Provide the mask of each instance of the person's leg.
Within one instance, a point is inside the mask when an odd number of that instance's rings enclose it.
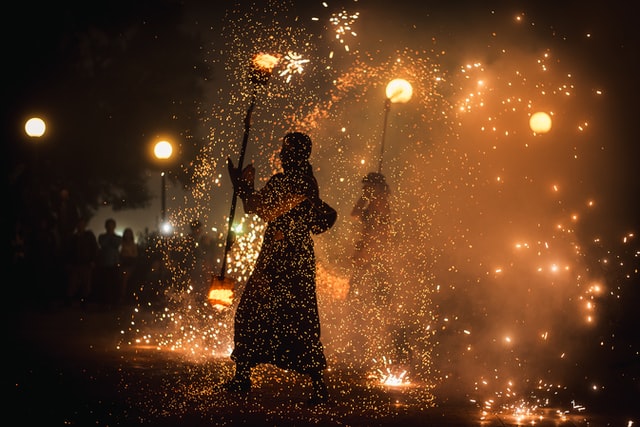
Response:
[[[251,381],[250,376],[251,372],[251,368],[249,364],[242,362],[236,362],[235,373],[233,378],[224,384],[224,386],[228,391],[235,392],[245,392],[250,390],[251,386]]]
[[[313,388],[312,395],[308,402],[311,405],[316,405],[321,403],[325,403],[328,399],[328,390],[324,380],[323,372],[321,371],[311,373],[312,386]]]

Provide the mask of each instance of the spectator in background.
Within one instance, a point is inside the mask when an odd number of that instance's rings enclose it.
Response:
[[[111,307],[118,303],[118,297],[120,293],[122,279],[121,278],[119,266],[120,258],[120,247],[122,243],[122,237],[116,233],[116,221],[110,218],[105,221],[105,231],[98,236],[99,251],[97,272],[100,294],[102,303],[109,307]]]
[[[98,254],[98,244],[95,234],[89,229],[87,229],[87,221],[84,217],[80,217],[77,221],[74,233],[71,235],[65,256],[66,264],[68,275],[66,293],[66,302],[68,306],[78,302],[83,306],[87,303],[93,288],[93,279],[94,271]]]
[[[119,292],[117,296],[117,303],[120,304],[128,301],[129,296],[133,295],[133,289],[131,289],[131,280],[137,271],[139,251],[132,228],[124,228],[120,250],[120,270],[122,275]]]

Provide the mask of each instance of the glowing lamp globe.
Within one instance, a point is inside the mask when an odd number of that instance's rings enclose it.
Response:
[[[214,276],[211,282],[207,298],[209,303],[215,308],[221,310],[225,309],[231,306],[233,302],[235,286],[235,282],[233,279],[226,277]]]
[[[157,142],[154,148],[154,152],[155,156],[159,159],[168,159],[171,157],[173,149],[171,143],[165,140]]]
[[[44,134],[46,130],[46,126],[44,121],[41,118],[35,117],[28,120],[25,124],[25,131],[28,136],[33,137],[40,137]]]
[[[386,91],[386,95],[389,100],[393,103],[406,103],[411,99],[412,95],[412,88],[411,84],[407,81],[403,79],[394,79],[387,84]]]
[[[543,112],[536,112],[530,117],[529,124],[530,128],[534,133],[539,134],[547,133],[551,129],[552,123],[551,117],[547,113]]]

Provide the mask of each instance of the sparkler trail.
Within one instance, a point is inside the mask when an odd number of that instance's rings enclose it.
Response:
[[[581,70],[550,46],[551,40],[531,26],[517,26],[492,14],[493,30],[479,33],[465,49],[458,49],[465,42],[433,29],[411,29],[412,38],[399,48],[395,33],[383,38],[384,48],[379,48],[380,37],[352,29],[356,22],[364,27],[371,15],[339,8],[322,30],[333,28],[349,57],[321,54],[333,50],[303,24],[320,22],[320,18],[289,16],[284,4],[263,9],[229,9],[224,47],[210,50],[226,71],[231,88],[215,90],[217,99],[203,123],[210,129],[210,144],[200,157],[193,196],[199,216],[221,223],[211,210],[212,200],[222,203],[229,195],[222,162],[235,148],[248,91],[245,65],[254,52],[271,52],[285,58],[273,74],[281,78],[260,94],[252,138],[256,141],[249,154],[260,177],[270,176],[277,168],[278,138],[291,129],[309,132],[317,143],[311,156],[321,188],[332,188],[323,197],[339,210],[339,221],[329,233],[317,237],[319,298],[328,357],[336,363],[347,363],[339,349],[355,332],[339,321],[344,309],[356,226],[347,218],[364,175],[376,167],[385,85],[395,77],[411,82],[414,94],[410,103],[391,106],[386,170],[393,193],[395,306],[412,359],[405,372],[387,364],[373,372],[377,380],[422,384],[423,390],[462,394],[486,413],[506,413],[523,423],[544,416],[562,418],[563,414],[548,415],[548,407],[569,404],[572,394],[588,395],[586,380],[596,380],[597,374],[578,372],[590,365],[582,352],[600,345],[588,342],[601,329],[602,307],[621,296],[638,274],[637,239],[633,233],[624,236],[627,255],[612,254],[600,238],[589,235],[600,202],[596,181],[589,171],[609,167],[596,156],[603,143],[593,129],[605,126],[599,117],[606,92],[579,74]],[[135,325],[135,341],[165,348],[183,347],[187,353],[224,354],[230,341],[229,318],[215,320],[205,307],[182,301],[159,314],[152,326],[160,330],[157,337]],[[245,281],[260,245],[263,223],[246,216],[230,257],[233,277]],[[529,126],[529,117],[540,110],[550,115],[553,125],[548,133],[535,133]],[[358,35],[358,49],[348,49],[343,37]],[[532,47],[524,52],[513,40],[526,40]],[[392,355],[381,353],[376,361],[394,361]],[[196,213],[190,210],[177,219],[190,220]],[[624,274],[613,272],[619,256]],[[429,392],[423,399],[430,404],[433,397]]]

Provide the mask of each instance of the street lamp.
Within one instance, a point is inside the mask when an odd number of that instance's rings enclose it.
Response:
[[[25,124],[25,133],[30,137],[35,138],[39,138],[43,136],[46,131],[46,125],[43,119],[38,117],[34,117],[27,120]]]
[[[173,150],[171,143],[165,140],[161,140],[156,143],[154,147],[154,154],[158,160],[164,161],[170,158],[172,154]],[[166,175],[165,171],[161,171],[161,176],[161,231],[166,225],[165,221],[166,219]]]
[[[32,117],[25,122],[24,129],[25,132],[28,137],[34,140],[38,140],[43,137],[46,131],[46,125],[44,120],[39,117]],[[41,192],[40,183],[41,180],[40,175],[41,174],[40,169],[41,167],[39,158],[40,156],[38,147],[34,147],[33,164],[34,172],[33,170],[34,182],[36,187],[36,191]]]
[[[384,119],[382,135],[381,149],[378,166],[378,173],[381,173],[383,157],[385,145],[385,140],[388,117],[388,114],[390,110],[391,103],[406,103],[411,99],[413,90],[411,84],[407,81],[403,79],[394,79],[389,82],[386,87],[386,97],[384,105]]]

